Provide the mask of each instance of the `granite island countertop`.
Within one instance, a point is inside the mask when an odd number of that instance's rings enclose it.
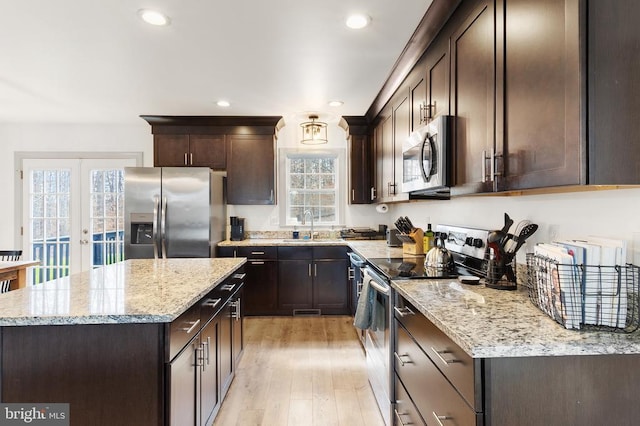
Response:
[[[488,288],[483,285],[465,285],[454,279],[435,280],[393,280],[391,284],[395,291],[403,296],[469,355],[476,358],[556,356],[614,354],[640,354],[640,332],[625,333],[585,330],[567,330],[542,312],[529,301],[526,288],[520,285],[518,291],[501,291]],[[348,243],[354,251],[366,258],[387,257],[403,257],[402,248],[387,247],[384,242],[368,241],[357,241]]]
[[[246,262],[245,258],[196,258],[190,259],[132,259],[6,293],[0,295],[0,326],[57,325],[171,322],[228,277],[239,267]]]

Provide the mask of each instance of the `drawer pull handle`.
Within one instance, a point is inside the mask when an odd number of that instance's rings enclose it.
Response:
[[[263,265],[266,263],[263,261],[251,261],[250,264],[255,265]]]
[[[254,255],[263,255],[266,253],[263,251],[252,251],[251,254]]]
[[[238,274],[234,274],[233,277],[234,279],[243,280],[245,279],[246,275],[246,273],[236,273]]]
[[[410,308],[406,307],[399,308],[394,306],[394,310],[400,317],[404,317],[410,315],[415,315],[415,314]]]
[[[407,361],[405,361],[401,358],[404,357],[409,358],[409,355],[407,354],[400,355],[396,352],[394,350],[394,355],[395,357],[401,365],[402,366],[404,366],[406,364],[411,364],[413,363],[410,359]]]
[[[236,284],[226,284],[221,286],[221,290],[227,291],[231,292],[236,286]]]
[[[187,324],[190,324],[190,327],[183,328],[182,330],[189,334],[200,324],[200,319],[197,320],[189,323]]]
[[[209,299],[205,302],[202,304],[205,306],[213,308],[217,306],[221,301],[223,299],[219,298],[217,299]]]
[[[399,413],[397,409],[394,409],[394,411],[396,418],[397,418],[400,425],[401,426],[403,426],[412,424],[414,423],[404,423],[401,417],[402,416],[410,414],[408,413]]]
[[[445,416],[441,416],[436,413],[437,412],[432,412],[432,414],[436,420],[439,426],[444,426],[442,422],[442,421],[451,420],[452,418],[453,417]]]
[[[454,363],[461,362],[460,360],[454,359],[450,359],[448,360],[446,359],[441,355],[446,354],[450,354],[451,352],[446,350],[442,351],[439,351],[432,347],[430,349],[434,352],[439,359],[446,365],[452,364]]]

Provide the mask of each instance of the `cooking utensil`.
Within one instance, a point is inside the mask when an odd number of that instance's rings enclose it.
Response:
[[[442,270],[453,271],[455,268],[454,260],[452,254],[446,248],[444,244],[444,238],[441,236],[438,244],[438,240],[436,240],[435,246],[429,250],[425,257],[425,268],[433,268],[437,270]]]
[[[504,225],[500,232],[502,232],[502,238],[500,241],[500,245],[503,246],[506,241],[506,238],[509,230],[513,224],[514,222],[509,216],[507,213],[504,213]]]
[[[512,254],[516,253],[519,250],[526,240],[528,238],[538,229],[538,225],[532,223],[525,226],[521,231],[516,238],[517,238],[517,243],[510,249],[509,253]]]
[[[512,226],[503,244],[504,250],[507,253],[514,253],[515,246],[517,245],[517,240],[518,236],[527,225],[531,224],[531,221],[527,220],[522,220],[517,224],[515,228]]]

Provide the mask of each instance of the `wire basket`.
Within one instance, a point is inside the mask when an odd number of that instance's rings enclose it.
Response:
[[[620,332],[632,332],[640,328],[640,318],[638,313],[640,304],[639,284],[640,280],[640,267],[631,264],[614,266],[561,264],[554,260],[528,252],[527,257],[527,281],[526,285],[531,302],[549,316],[568,329],[602,330]]]

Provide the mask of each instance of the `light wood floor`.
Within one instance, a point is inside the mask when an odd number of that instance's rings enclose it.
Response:
[[[234,380],[213,426],[249,425],[281,426],[341,425],[350,426],[364,425],[371,426],[384,425],[367,378],[364,352],[358,340],[351,317],[341,316],[321,317],[248,317],[244,319],[245,349]]]

